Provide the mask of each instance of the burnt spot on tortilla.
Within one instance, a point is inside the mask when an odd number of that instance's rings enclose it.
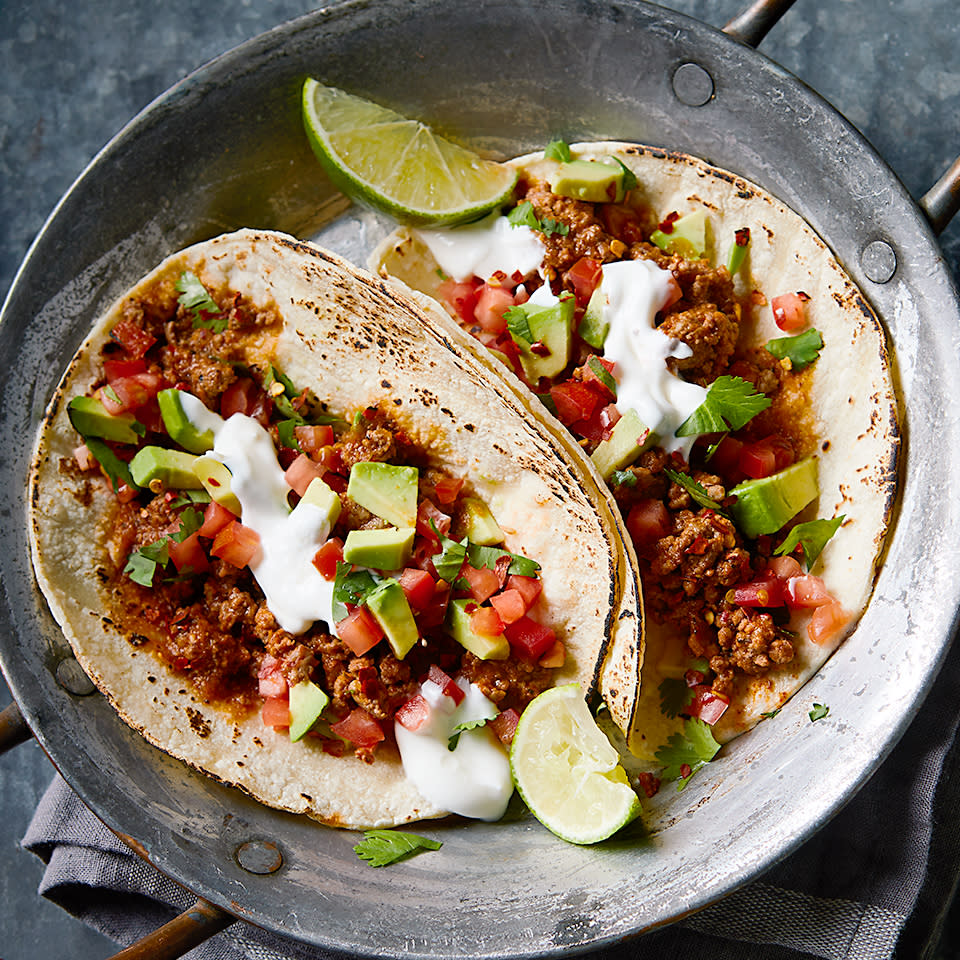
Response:
[[[826,453],[830,448],[831,445],[829,440],[824,440],[821,446],[821,450]]]
[[[392,385],[389,380],[383,379],[381,382],[381,387],[388,390],[392,389]]]
[[[403,402],[404,401],[400,398],[394,398],[393,403],[397,406],[401,406]]]
[[[131,646],[138,647],[143,645],[149,642],[149,638],[141,634],[133,633],[125,637]]]
[[[475,425],[469,423],[464,425],[464,429],[468,431],[469,432],[474,432],[477,430],[476,429]]]
[[[241,768],[245,766],[244,762],[238,760],[237,762],[236,760],[236,765]]]
[[[260,739],[259,737],[254,737],[252,742],[257,746],[262,748],[263,747],[263,743]]]
[[[451,410],[445,407],[441,407],[439,411],[451,419],[455,419],[455,416]]]
[[[152,675],[148,675],[147,679],[149,683],[155,683],[157,682],[157,678]]]
[[[211,732],[211,727],[209,722],[198,709],[187,706],[186,710],[191,730],[202,739],[208,737]]]
[[[305,793],[301,793],[300,795],[301,797],[309,802],[312,802],[313,800],[312,796]]]

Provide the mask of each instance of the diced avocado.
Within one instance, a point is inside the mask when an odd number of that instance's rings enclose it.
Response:
[[[591,458],[604,479],[608,479],[614,471],[623,469],[634,462],[653,442],[653,434],[642,421],[635,410],[629,408],[615,424],[608,439],[601,442],[593,452]]]
[[[544,306],[526,303],[519,306],[525,315],[533,339],[528,344],[523,337],[513,336],[520,349],[520,362],[529,381],[535,385],[541,376],[554,377],[563,371],[570,359],[572,342],[572,324],[575,308],[575,298],[567,295],[554,304]]]
[[[675,220],[669,233],[659,229],[650,235],[650,240],[667,253],[679,255],[689,259],[698,259],[704,257],[706,250],[706,213],[702,210],[697,210]]]
[[[157,396],[158,403],[166,431],[173,441],[194,454],[202,454],[214,447],[214,435],[212,430],[199,431],[187,416],[181,403],[182,391],[172,388],[160,390]]]
[[[68,416],[73,427],[84,437],[98,437],[111,441],[130,444],[138,443],[143,433],[143,428],[132,414],[110,415],[100,400],[93,397],[79,396],[73,398],[68,405]],[[136,430],[135,425],[140,427],[140,433]]]
[[[461,501],[461,513],[460,518],[462,529],[462,533],[471,543],[483,546],[492,546],[502,543],[505,536],[486,503],[476,497],[464,497]]]
[[[818,467],[816,458],[808,457],[768,477],[742,482],[728,492],[738,498],[730,508],[731,515],[743,534],[751,538],[766,534],[776,533],[801,510],[818,496]]]
[[[365,604],[382,629],[396,658],[402,660],[419,640],[419,631],[403,589],[398,581],[393,579],[385,579],[366,597]]]
[[[476,601],[468,598],[452,599],[448,606],[445,626],[448,634],[465,648],[482,660],[495,660],[508,658],[510,652],[509,643],[505,635],[491,637],[475,633],[471,626],[471,613],[466,611],[468,607],[473,608],[477,606]]]
[[[342,505],[339,497],[321,478],[313,478],[298,505],[306,503],[314,506],[320,509],[328,519],[329,526],[333,527],[339,517]]]
[[[397,570],[402,568],[410,556],[416,529],[412,527],[349,531],[344,543],[343,554],[346,562],[369,568],[383,570]]]
[[[319,687],[307,679],[291,686],[289,690],[289,706],[290,716],[289,737],[292,742],[299,741],[314,725],[330,701],[329,696]]]
[[[416,467],[394,465],[376,462],[355,463],[351,470],[347,491],[349,497],[375,515],[398,527],[412,527],[416,525],[418,492],[418,471]]]
[[[233,492],[231,483],[232,475],[226,465],[210,457],[200,456],[194,460],[193,469],[203,487],[210,495],[212,500],[220,504],[236,516],[241,516],[242,508],[239,500]]]
[[[130,462],[129,468],[135,483],[141,487],[148,487],[156,492],[157,485],[162,489],[200,489],[203,485],[194,469],[194,464],[198,458],[190,453],[149,445],[139,450]]]
[[[601,161],[581,160],[573,160],[561,164],[550,180],[551,191],[556,195],[591,202],[621,202],[624,197],[624,171],[622,167]]]
[[[603,319],[604,306],[606,305],[606,298],[602,291],[602,286],[598,286],[594,291],[588,303],[583,316],[580,321],[577,332],[582,339],[591,346],[598,350],[602,350],[611,324]]]

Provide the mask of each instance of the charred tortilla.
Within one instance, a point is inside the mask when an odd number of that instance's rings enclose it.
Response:
[[[387,410],[398,430],[442,472],[467,480],[474,492],[491,506],[506,536],[505,549],[538,559],[543,585],[539,608],[567,649],[555,682],[579,681],[586,696],[596,688],[600,666],[612,638],[616,662],[605,667],[630,705],[635,700],[642,652],[642,619],[635,571],[623,547],[620,519],[583,459],[530,411],[516,387],[494,376],[466,345],[467,337],[392,288],[313,245],[270,232],[242,231],[196,245],[169,257],[107,311],[81,347],[59,385],[40,430],[30,480],[30,531],[36,577],[78,660],[125,721],[160,748],[216,778],[242,788],[264,803],[343,827],[395,825],[446,813],[425,800],[406,778],[396,750],[387,739],[371,764],[354,755],[332,756],[307,739],[298,744],[264,726],[259,711],[204,699],[184,674],[140,647],[128,624],[110,619],[111,601],[105,592],[124,558],[109,554],[116,493],[105,475],[76,468],[77,435],[68,417],[68,403],[103,383],[103,350],[129,305],[170,296],[179,277],[189,271],[223,303],[245,304],[276,321],[245,333],[248,363],[273,365],[298,386],[308,388],[329,414],[345,418],[365,409]]]

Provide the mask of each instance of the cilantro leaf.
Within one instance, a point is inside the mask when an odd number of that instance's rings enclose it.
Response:
[[[778,715],[781,709],[779,707],[769,711],[765,711],[761,713],[761,717],[770,719]]]
[[[192,272],[186,271],[181,274],[176,283],[176,288],[181,294],[177,302],[193,313],[193,327],[210,329],[218,333],[223,332],[228,327],[228,318],[220,309],[198,277]]]
[[[543,233],[547,236],[553,234],[566,235],[570,232],[568,225],[546,217],[543,221],[538,218],[530,201],[523,201],[507,214],[508,223],[513,227],[524,226]]]
[[[334,621],[338,622],[347,616],[346,604],[357,606],[361,605],[369,594],[376,588],[381,580],[365,569],[351,572],[353,565],[342,561],[337,562],[331,609]]]
[[[700,719],[689,719],[684,722],[684,733],[675,733],[669,739],[667,745],[660,747],[656,752],[656,759],[664,765],[663,778],[678,781],[677,791],[684,789],[693,774],[712,759],[720,749],[720,744],[713,738],[710,726]]]
[[[711,498],[704,487],[692,477],[666,467],[665,472],[671,480],[684,488],[695,502],[701,506],[715,511],[725,516],[722,506],[716,501]]]
[[[798,545],[802,548],[806,569],[809,571],[827,543],[839,528],[845,519],[845,515],[840,515],[829,520],[819,519],[798,524],[792,528],[783,542],[774,551],[776,555],[792,555]]]
[[[440,534],[432,519],[429,524],[441,542],[441,553],[431,558],[438,574],[444,581],[451,583],[457,578],[466,556],[468,539],[465,537],[459,542]]]
[[[498,559],[506,556],[511,558],[511,563],[508,569],[508,573],[522,576],[533,577],[540,569],[540,564],[532,559],[513,553],[501,548],[481,545],[470,543],[467,547],[466,556],[471,566],[478,569],[484,567],[495,571]]]
[[[617,384],[615,379],[606,367],[597,356],[592,356],[588,359],[587,364],[591,370],[605,387],[616,397],[617,393]]]
[[[202,526],[203,520],[203,514],[191,505],[179,514],[180,526],[176,532],[169,534],[169,538],[177,543],[182,543]]]
[[[562,140],[555,140],[550,142],[544,150],[544,157],[548,159],[553,159],[562,162],[570,162],[573,158],[568,144]]]
[[[761,393],[757,393],[753,384],[738,377],[723,375],[708,386],[705,400],[676,431],[676,436],[681,437],[739,429],[760,412],[770,406],[772,400]]]
[[[808,714],[811,722],[815,722],[828,716],[830,711],[829,706],[819,703],[814,703],[813,708]]]
[[[622,187],[624,192],[630,191],[638,186],[638,181],[634,172],[628,167],[617,157],[613,157],[616,163],[622,168],[624,176],[623,177]]]
[[[118,491],[121,481],[133,490],[139,490],[138,485],[134,482],[127,463],[119,458],[103,440],[92,437],[84,437],[85,444],[92,456],[96,459],[107,475],[111,482],[114,492]]]
[[[192,504],[208,504],[211,500],[209,493],[205,490],[182,490],[174,501],[170,502],[170,508],[175,509]]]
[[[165,566],[169,559],[166,543],[166,539],[152,544],[149,544],[137,551],[132,552],[129,556],[123,572],[129,575],[130,579],[143,586],[151,587],[158,566]]]
[[[610,482],[613,486],[620,487],[618,486],[634,487],[637,483],[637,477],[633,470],[615,470],[610,477]]]
[[[503,316],[506,320],[509,333],[514,341],[528,347],[535,339],[530,328],[527,314],[521,305],[516,305],[505,311]]]
[[[692,690],[682,678],[672,678],[668,677],[663,680],[658,688],[660,699],[661,711],[666,717],[675,718],[682,713],[692,703],[694,695]]]
[[[565,236],[569,234],[569,226],[566,224],[551,218],[546,218],[540,221],[539,229],[546,237],[554,234]]]
[[[459,723],[454,727],[454,731],[448,741],[448,750],[452,752],[456,749],[462,732],[478,728],[484,726],[490,718],[479,718],[481,719],[470,720]]]
[[[824,344],[821,334],[817,329],[812,328],[798,335],[770,340],[764,347],[767,351],[779,359],[789,358],[793,369],[800,370],[816,361]]]
[[[359,857],[375,867],[385,866],[411,855],[419,850],[439,850],[443,843],[416,834],[390,829],[364,830],[364,839],[353,847]]]

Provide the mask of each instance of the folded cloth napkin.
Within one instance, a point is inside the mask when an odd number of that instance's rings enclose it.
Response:
[[[587,960],[653,960],[664,956],[684,960],[800,960],[811,957],[833,960],[925,960],[934,956],[960,873],[960,827],[954,812],[960,804],[960,746],[957,742],[960,695],[960,648],[953,649],[920,712],[894,751],[848,806],[793,855],[726,899],[671,927],[590,955]],[[42,798],[22,843],[47,863],[39,892],[115,941],[128,945],[177,915],[196,899],[133,854],[89,810],[58,776]],[[238,922],[187,954],[197,960],[319,960],[333,956]]]

